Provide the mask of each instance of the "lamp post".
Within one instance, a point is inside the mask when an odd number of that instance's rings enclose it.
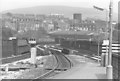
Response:
[[[110,10],[109,15],[109,19],[110,23],[109,24],[110,28],[110,32],[109,41],[110,41],[109,45],[109,49],[108,60],[107,73],[107,79],[113,79],[113,68],[111,62],[112,64],[112,34],[113,30],[112,25],[112,19],[113,15],[112,17],[113,13],[113,0],[110,0],[110,4],[109,9]]]
[[[105,33],[105,37],[107,41],[108,39],[108,34],[107,36],[108,30],[108,15],[107,11],[108,13],[107,9],[102,8],[95,6],[93,6],[94,8],[100,11],[106,11],[106,22]],[[106,59],[105,57],[106,61],[105,60],[106,63],[105,64],[107,67],[108,61],[108,46],[106,44]],[[99,36],[98,38],[98,57],[99,55]],[[99,31],[98,29],[98,33],[99,35]],[[99,60],[98,58],[98,62],[99,64]]]
[[[105,11],[106,13],[106,23],[105,34],[106,32],[105,37],[107,41],[108,38],[108,34],[107,36],[108,30],[108,13],[107,9],[102,8],[95,6],[93,6],[94,8],[100,11]]]

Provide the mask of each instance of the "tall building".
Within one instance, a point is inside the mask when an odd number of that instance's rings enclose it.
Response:
[[[73,19],[79,22],[82,22],[82,14],[80,13],[74,13],[73,15]]]

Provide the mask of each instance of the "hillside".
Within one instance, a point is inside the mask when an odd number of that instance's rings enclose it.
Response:
[[[101,12],[103,11],[99,11],[93,8],[89,8],[75,7],[61,6],[37,6],[35,7],[23,8],[11,10],[5,11],[1,13],[5,13],[8,12],[15,13],[30,14],[46,14],[55,13],[64,14],[65,18],[66,17],[72,18],[73,13],[82,13],[83,19],[88,18],[86,17],[100,19],[104,20],[102,19],[106,20],[106,12],[105,11]],[[114,17],[115,16],[113,19],[117,21],[117,17],[118,18],[116,13],[114,13]]]

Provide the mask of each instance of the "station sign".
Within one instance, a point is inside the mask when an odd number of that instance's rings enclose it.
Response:
[[[103,40],[103,45],[109,45],[109,40]]]

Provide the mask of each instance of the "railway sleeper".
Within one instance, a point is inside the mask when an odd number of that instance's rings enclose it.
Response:
[[[55,71],[66,71],[68,69],[63,69],[57,68],[59,69],[55,69]]]

